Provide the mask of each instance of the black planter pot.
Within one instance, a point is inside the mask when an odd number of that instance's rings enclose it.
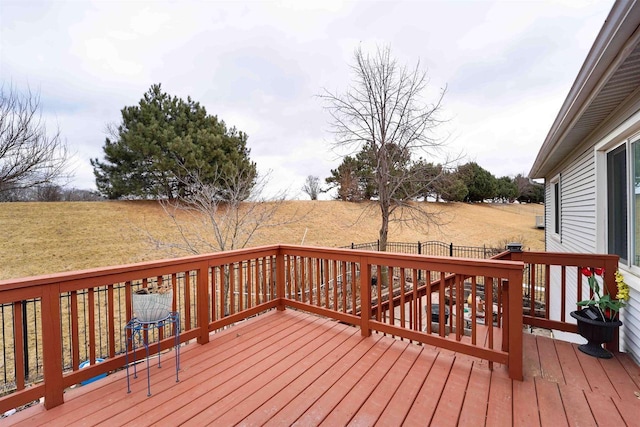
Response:
[[[583,344],[578,347],[583,353],[599,358],[611,358],[612,354],[607,350],[602,347],[602,344],[612,341],[615,330],[623,324],[618,320],[604,322],[599,315],[599,312],[590,308],[585,309],[571,312],[570,315],[577,320],[578,333],[588,341],[588,344]],[[593,314],[597,314],[598,318],[592,320]],[[590,311],[591,317],[586,313]]]

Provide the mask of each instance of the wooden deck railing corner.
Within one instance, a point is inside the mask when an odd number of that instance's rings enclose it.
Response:
[[[194,340],[201,344],[209,343],[210,333],[268,310],[285,310],[287,305],[360,327],[362,336],[369,337],[374,331],[425,344],[434,345],[488,360],[491,367],[494,362],[507,364],[510,378],[523,379],[523,324],[574,331],[575,325],[549,317],[550,270],[555,267],[562,277],[562,304],[577,296],[567,294],[565,286],[572,281],[580,286],[580,277],[575,278],[577,266],[605,266],[607,286],[613,289],[617,257],[608,255],[521,253],[504,253],[497,256],[502,260],[483,260],[283,245],[274,245],[198,256],[6,281],[0,285],[0,303],[10,311],[11,326],[2,330],[11,346],[3,349],[11,366],[10,373],[13,392],[0,399],[0,413],[44,396],[46,409],[63,403],[65,388],[98,375],[121,368],[125,364],[123,326],[132,316],[131,293],[155,281],[171,280],[174,291],[175,310],[180,312],[182,328],[179,338],[181,343]],[[482,291],[487,305],[488,347],[477,342],[476,305],[472,303],[470,316],[463,315],[462,306],[467,285],[473,296]],[[492,306],[497,300],[497,327],[502,326],[501,344],[494,344]],[[42,336],[38,355],[25,354],[27,338]],[[432,295],[439,305],[438,328],[433,327]],[[172,344],[170,338],[158,336],[162,349],[169,349]],[[44,373],[40,376],[27,374],[32,364]],[[79,363],[86,359],[93,365],[81,371]],[[544,317],[540,317],[537,305],[544,306]],[[527,297],[530,305],[524,312],[523,303]],[[97,358],[105,358],[104,363],[94,364]]]

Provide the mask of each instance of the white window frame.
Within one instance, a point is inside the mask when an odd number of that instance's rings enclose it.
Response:
[[[636,213],[632,202],[635,195],[634,182],[634,164],[633,143],[640,143],[640,132],[630,135],[611,135],[595,147],[596,169],[596,222],[602,226],[598,227],[597,246],[597,252],[608,253],[609,238],[608,233],[608,186],[607,157],[610,152],[624,145],[626,154],[627,179],[626,181],[627,203],[626,209],[627,217],[627,260],[620,259],[620,265],[631,271],[635,271],[635,274],[640,274],[640,266],[635,266],[633,262],[635,256],[636,248],[634,236],[635,222],[634,214]]]
[[[562,227],[562,197],[561,176],[559,173],[549,181],[550,189],[550,199],[551,197],[549,221],[550,223],[551,237],[561,243]],[[557,193],[555,192],[557,187]]]

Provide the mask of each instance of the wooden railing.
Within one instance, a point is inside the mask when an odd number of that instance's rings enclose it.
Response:
[[[544,328],[576,333],[577,329],[575,322],[570,318],[569,313],[580,308],[575,304],[579,301],[589,299],[592,294],[588,286],[586,277],[581,274],[581,269],[585,267],[604,268],[604,281],[608,293],[615,296],[617,292],[615,277],[619,259],[616,255],[539,252],[505,252],[495,258],[524,262],[523,295],[523,302],[525,306],[523,313],[523,324]],[[619,348],[618,332],[616,328],[614,339],[606,345],[609,350],[618,352]]]
[[[208,343],[210,333],[267,310],[291,308],[312,312],[361,327],[363,337],[374,331],[479,357],[507,365],[511,378],[522,379],[522,316],[523,259],[503,260],[479,260],[281,245],[275,245],[185,258],[11,280],[0,281],[0,304],[11,309],[4,311],[5,328],[2,339],[9,343],[4,369],[11,379],[4,384],[4,397],[0,398],[0,413],[44,396],[47,409],[62,404],[65,388],[124,366],[124,326],[131,317],[131,293],[155,281],[169,281],[174,289],[174,308],[181,314],[180,342]],[[465,289],[475,298],[482,291],[487,302],[496,301],[503,326],[497,337],[489,327],[488,343],[478,342],[480,326],[473,311],[465,320],[462,298],[452,299],[456,295],[464,295]],[[450,309],[449,319],[441,309],[437,328],[432,326],[431,312],[435,303]],[[37,360],[23,354],[32,341],[39,347]],[[173,345],[168,337],[160,333],[156,338],[165,350]],[[582,256],[580,264],[596,265],[598,257]],[[92,364],[84,369],[79,367],[83,360]],[[105,359],[103,363],[94,364],[97,358]],[[32,364],[41,369],[25,369]]]
[[[280,246],[285,258],[286,285],[285,298],[286,305],[360,325],[363,336],[376,331],[478,357],[507,365],[511,378],[522,379],[522,301],[520,293],[509,294],[508,288],[521,289],[523,265],[519,262],[512,262],[424,256],[361,251],[340,251],[329,249]],[[479,342],[479,326],[475,303],[470,306],[471,311],[465,319],[463,298],[457,298],[454,305],[452,295],[464,295],[464,288],[469,287],[473,301],[481,288],[490,308],[495,294],[501,298],[500,304],[502,320],[510,326],[501,329],[501,336],[495,338],[493,328],[488,327],[488,342]],[[446,316],[444,310],[440,310],[437,331],[433,329],[431,319],[432,305],[437,303],[440,308],[450,307],[450,316]],[[487,317],[492,318],[491,309]]]

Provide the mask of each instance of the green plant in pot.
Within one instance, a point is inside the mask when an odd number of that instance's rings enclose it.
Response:
[[[139,322],[150,323],[157,322],[166,319],[170,314],[172,309],[173,297],[173,290],[170,282],[160,280],[156,283],[153,283],[134,292],[132,296],[133,315]]]
[[[624,277],[619,271],[615,271],[615,279],[617,287],[617,293],[615,298],[609,294],[604,282],[604,268],[583,267],[581,272],[587,279],[591,292],[591,298],[577,303],[577,305],[585,308],[570,313],[571,316],[577,320],[578,333],[589,342],[578,347],[581,351],[592,356],[600,358],[611,358],[612,354],[602,347],[603,343],[609,342],[613,339],[614,331],[623,324],[619,319],[619,312],[629,299],[629,287],[624,281]]]

